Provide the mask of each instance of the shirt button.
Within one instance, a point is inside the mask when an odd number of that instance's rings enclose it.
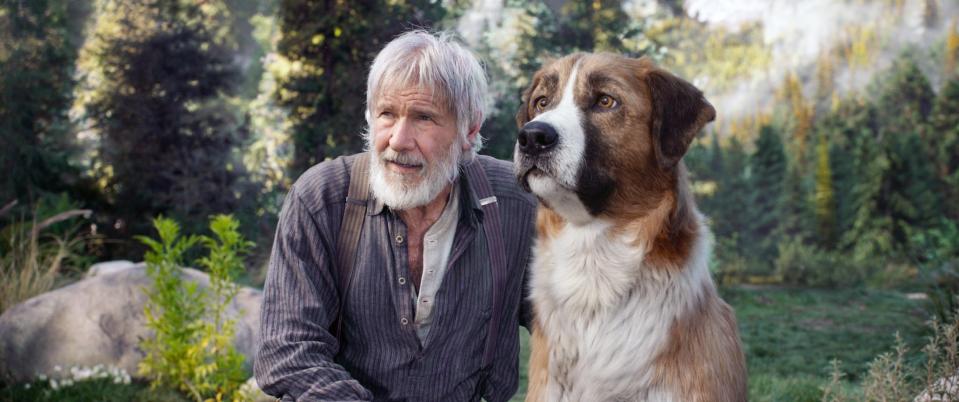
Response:
[[[395,236],[395,240],[398,244],[402,244],[404,240],[403,236],[401,235],[397,235]]]
[[[406,325],[408,324],[408,319],[404,317],[401,320],[401,324],[405,326]]]
[[[405,277],[399,277],[398,279],[398,283],[401,285],[405,285],[406,281]]]

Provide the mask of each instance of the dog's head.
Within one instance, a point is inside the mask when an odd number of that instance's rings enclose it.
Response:
[[[549,63],[537,72],[522,98],[523,103],[516,116],[520,130],[514,156],[517,177],[521,185],[533,193],[547,206],[571,222],[584,223],[601,216],[641,216],[656,206],[665,194],[674,189],[679,162],[690,143],[703,126],[715,118],[715,110],[704,98],[702,92],[689,83],[657,67],[648,58],[633,59],[610,54],[574,54]]]

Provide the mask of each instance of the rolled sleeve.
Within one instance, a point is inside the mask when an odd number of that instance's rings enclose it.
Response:
[[[295,185],[286,199],[280,215],[264,288],[264,297],[261,312],[260,343],[254,363],[254,373],[258,384],[263,391],[284,400],[307,401],[371,401],[373,396],[341,366],[332,360],[338,351],[338,342],[329,330],[339,308],[338,294],[331,271],[333,267],[330,243],[330,226],[322,214],[311,214],[304,202],[299,199]]]

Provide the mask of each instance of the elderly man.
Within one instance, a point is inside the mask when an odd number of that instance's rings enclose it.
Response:
[[[510,163],[476,155],[481,143],[479,132],[485,114],[487,85],[483,69],[472,54],[449,37],[414,30],[395,39],[382,50],[371,67],[367,89],[368,153],[337,158],[312,167],[297,180],[287,197],[279,221],[264,292],[260,346],[254,365],[257,382],[265,392],[286,400],[437,401],[507,401],[517,389],[518,323],[528,324],[523,303],[525,267],[529,256],[536,202],[516,185]]]

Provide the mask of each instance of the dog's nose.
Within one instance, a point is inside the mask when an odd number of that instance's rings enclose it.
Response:
[[[551,125],[541,122],[534,121],[528,123],[520,130],[517,141],[520,152],[530,155],[536,155],[547,151],[555,147],[558,141],[558,134]]]

